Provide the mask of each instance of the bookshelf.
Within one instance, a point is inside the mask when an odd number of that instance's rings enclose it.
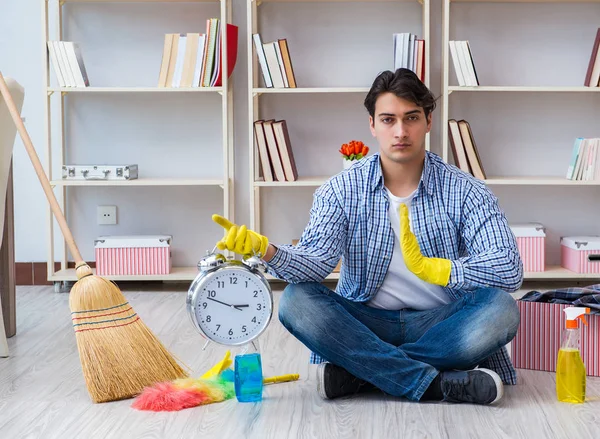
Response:
[[[455,72],[448,41],[454,40],[451,33],[459,30],[459,24],[453,27],[452,14],[453,4],[464,3],[471,5],[497,3],[514,3],[511,13],[516,16],[520,4],[530,3],[537,4],[531,7],[544,8],[544,3],[568,3],[570,7],[576,8],[578,3],[600,3],[598,0],[583,0],[575,2],[567,0],[442,0],[442,100],[440,121],[441,125],[441,154],[444,161],[449,161],[452,156],[448,128],[453,99],[457,95],[462,98],[463,110],[466,102],[473,105],[469,99],[482,93],[488,93],[489,103],[481,99],[477,100],[478,112],[491,119],[495,116],[491,97],[500,94],[510,94],[519,105],[523,102],[528,102],[535,97],[556,94],[563,96],[577,95],[583,98],[588,95],[590,99],[595,98],[594,94],[600,92],[600,87],[590,87],[575,85],[488,85],[478,70],[480,86],[458,86],[451,83],[450,78]],[[567,179],[561,175],[554,176],[495,176],[486,171],[488,175],[484,183],[494,190],[504,187],[523,188],[532,188],[536,191],[565,189],[561,194],[577,194],[577,190],[593,190],[600,185],[600,180],[576,181]],[[575,273],[558,266],[549,264],[544,272],[525,272],[525,280],[575,280],[598,279],[600,275]],[[594,40],[580,42],[587,58]],[[483,59],[489,63],[490,58],[474,56],[475,69]],[[471,46],[476,38],[465,38],[465,29],[460,29],[462,36],[456,40],[470,40]],[[453,118],[458,120],[465,117],[458,112]],[[538,216],[534,221],[544,223],[544,217]],[[563,165],[565,175],[569,164],[566,160]],[[536,163],[530,163],[530,168],[537,172]],[[519,139],[511,137],[510,141],[519,145]],[[465,15],[467,6],[461,5],[461,12]],[[481,142],[477,137],[479,148],[484,144],[485,136]],[[473,14],[467,19],[475,21],[477,16]],[[564,147],[571,153],[572,143]],[[573,131],[572,136],[573,140],[580,135]],[[527,76],[524,82],[531,82],[531,77]],[[552,120],[545,120],[545,124],[553,124]],[[516,26],[522,26],[524,21],[519,21]],[[528,104],[528,110],[537,104]],[[575,109],[568,107],[568,111],[572,113]],[[506,29],[507,34],[511,34],[511,29]],[[569,82],[574,82],[575,78],[571,77]],[[523,142],[523,150],[528,145]],[[581,76],[581,85],[585,76]],[[484,119],[478,118],[479,124]],[[477,13],[483,14],[480,8]],[[488,52],[494,49],[487,48]]]
[[[331,0],[247,0],[248,105],[249,155],[250,223],[249,227],[259,232],[262,230],[261,210],[267,206],[263,192],[268,189],[282,191],[301,190],[313,192],[330,177],[342,170],[342,159],[332,164],[330,174],[313,176],[303,175],[302,168],[298,167],[298,179],[294,181],[281,181],[265,182],[259,174],[260,162],[254,134],[254,121],[266,118],[262,108],[266,106],[262,100],[271,97],[290,102],[305,101],[326,95],[337,96],[346,95],[361,99],[367,94],[375,74],[363,83],[347,87],[342,79],[338,85],[328,84],[319,85],[319,81],[297,74],[301,67],[300,63],[307,59],[294,55],[300,52],[299,45],[310,44],[302,41],[309,28],[286,31],[273,38],[265,36],[259,26],[262,8],[265,4],[278,3],[331,3]],[[288,38],[288,42],[298,88],[267,88],[263,86],[261,68],[256,55],[252,34],[260,33],[263,43],[278,38]],[[418,36],[425,40],[425,82],[428,86],[431,67],[430,58],[430,0],[374,0],[368,4],[384,4],[376,7],[385,7],[394,3],[418,5],[420,19]],[[393,69],[392,38],[394,33],[409,32],[399,23],[389,34],[389,53],[380,66],[376,66],[375,72]],[[361,2],[359,0],[335,0],[331,9],[341,8],[344,3]],[[288,125],[302,123],[302,116],[287,120]],[[340,23],[340,18],[328,9],[332,21]],[[375,150],[370,138],[360,139],[370,146],[371,152]],[[326,280],[335,280],[339,278],[339,273],[331,273]],[[290,133],[291,145],[300,145],[299,141]],[[295,155],[302,153],[300,146],[294,146],[293,150]],[[337,150],[342,144],[351,140],[347,139],[330,148]],[[278,115],[276,110],[270,112],[271,117],[286,119]],[[368,44],[368,34],[364,34],[363,46]],[[365,113],[364,120],[365,128],[368,127],[368,118]],[[282,7],[278,16],[290,10]],[[355,111],[360,112],[365,110],[359,104]],[[290,241],[299,236],[286,236]],[[335,26],[331,26],[331,34],[336,32]],[[429,135],[425,145],[429,150]],[[309,203],[306,207],[306,213],[311,208]],[[261,232],[268,234],[268,229]]]
[[[162,88],[150,86],[113,86],[59,87],[55,77],[51,76],[52,65],[47,52],[47,41],[63,40],[65,5],[72,3],[135,3],[134,7],[141,7],[143,3],[166,3],[164,7],[175,8],[184,3],[213,3],[218,13],[205,18],[219,18],[222,23],[232,23],[232,7],[231,0],[134,0],[47,0],[42,2],[42,24],[44,72],[43,77],[46,146],[47,157],[44,166],[63,212],[67,212],[69,201],[68,188],[77,187],[84,192],[99,187],[110,187],[113,191],[117,190],[120,197],[126,196],[126,188],[149,188],[148,197],[154,202],[151,190],[166,188],[175,189],[189,187],[208,188],[213,187],[220,191],[221,209],[226,218],[234,218],[233,158],[233,113],[232,84],[227,74],[222,74],[222,87],[208,87]],[[67,110],[65,99],[70,96],[90,95],[87,101],[77,101],[73,105],[83,105],[96,99],[118,96],[140,94],[168,95],[173,94],[193,94],[197,106],[210,105],[217,101],[221,105],[215,112],[220,120],[220,149],[214,148],[212,153],[222,155],[222,167],[219,178],[203,178],[199,176],[145,177],[127,181],[94,181],[62,180],[60,171],[65,162],[67,146],[75,148],[82,146],[69,144],[67,125],[71,116]],[[48,209],[48,251],[47,278],[55,283],[55,289],[59,291],[61,282],[76,281],[75,269],[68,268],[68,256],[64,241],[55,239],[60,233]],[[168,275],[106,276],[112,280],[133,280],[172,281],[193,280],[198,273],[195,261],[187,266],[174,266]],[[221,26],[222,53],[227,53],[227,26]],[[196,32],[205,33],[205,26],[201,21],[196,27]],[[223,73],[228,71],[226,55],[222,60]],[[203,203],[201,195],[191,203]],[[160,65],[156,65],[156,78],[157,84]],[[203,102],[208,96],[216,96],[209,102]],[[156,51],[162,53],[162,46],[156,46]],[[60,262],[60,268],[55,270],[56,262]],[[198,252],[198,258],[202,257],[201,248]],[[200,144],[200,148],[209,146]],[[157,206],[161,199],[156,199]],[[118,106],[116,99],[113,105]],[[86,62],[85,50],[83,56]],[[159,105],[165,105],[164,100]],[[138,219],[143,224],[144,219]]]
[[[49,93],[59,92],[64,94],[73,93],[215,93],[213,92],[223,93],[223,87],[209,87],[187,88],[180,88],[136,87],[96,87],[74,88],[57,88],[49,87],[48,90]]]

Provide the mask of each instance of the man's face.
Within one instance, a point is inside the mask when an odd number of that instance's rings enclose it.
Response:
[[[398,97],[391,93],[384,93],[378,97],[375,106],[374,118],[370,116],[370,127],[372,135],[378,140],[382,162],[392,162],[401,164],[419,163],[425,156],[425,138],[431,127],[431,114],[426,119],[423,108],[409,101]]]

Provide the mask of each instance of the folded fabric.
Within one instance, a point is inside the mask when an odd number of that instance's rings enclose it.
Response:
[[[584,287],[571,287],[552,290],[544,292],[535,291],[531,291],[526,294],[519,300],[531,302],[538,302],[558,304],[569,304],[575,306],[582,306],[589,307],[591,314],[600,314],[600,284],[596,284]]]

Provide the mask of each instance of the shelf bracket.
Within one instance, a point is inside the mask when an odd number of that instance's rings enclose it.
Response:
[[[223,96],[223,91],[217,91],[218,94],[222,96]]]
[[[448,95],[452,94],[452,92],[454,91],[450,90],[448,91]]]
[[[256,4],[257,7],[261,5],[262,4],[262,0],[255,0]]]
[[[264,93],[257,92],[253,92],[253,98],[259,97]]]
[[[62,97],[66,96],[68,92],[64,91],[61,91],[61,97]]]
[[[48,96],[52,96],[54,93],[54,91],[50,90],[52,91],[49,91],[47,92]]]
[[[59,0],[59,6],[63,6],[65,2],[65,0]],[[50,0],[45,0],[48,1]]]

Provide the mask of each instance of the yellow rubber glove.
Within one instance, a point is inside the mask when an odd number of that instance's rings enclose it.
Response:
[[[407,206],[403,202],[399,208],[400,224],[400,242],[404,260],[408,269],[421,279],[426,282],[442,286],[446,286],[449,282],[451,271],[451,261],[447,259],[425,257],[422,253],[416,237],[411,231]]]
[[[218,249],[232,251],[243,256],[257,254],[261,257],[265,256],[269,243],[268,238],[249,229],[244,224],[240,227],[219,215],[216,214],[212,216],[213,221],[223,227],[226,232],[224,238],[216,244]]]

